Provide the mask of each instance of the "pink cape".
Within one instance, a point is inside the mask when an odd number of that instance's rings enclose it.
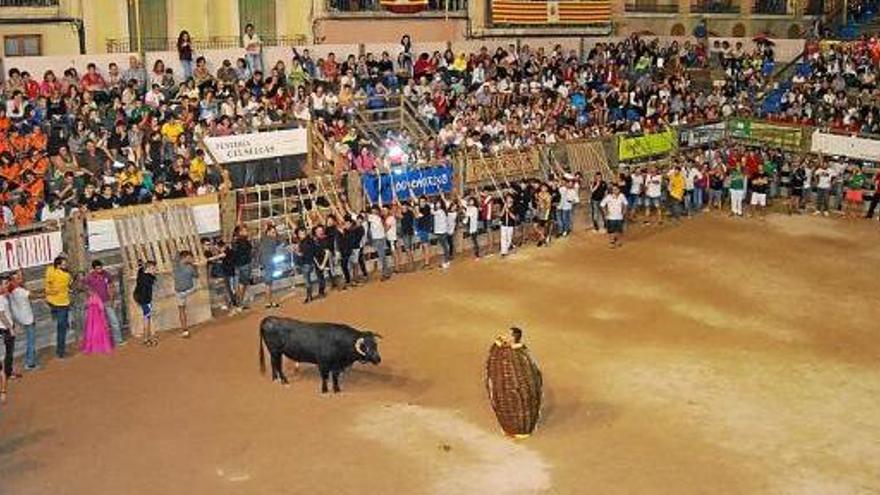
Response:
[[[110,353],[113,347],[102,301],[97,295],[93,293],[89,297],[86,304],[85,325],[83,340],[81,346],[81,352],[85,354],[97,353],[102,354]]]

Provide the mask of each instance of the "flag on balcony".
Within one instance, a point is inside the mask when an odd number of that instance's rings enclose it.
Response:
[[[569,25],[607,23],[611,21],[611,4],[609,0],[595,0],[587,1],[565,0],[534,1],[524,0],[491,0],[492,23],[497,24],[530,25],[555,24],[565,24]]]

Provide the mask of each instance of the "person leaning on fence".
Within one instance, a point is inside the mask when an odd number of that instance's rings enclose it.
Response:
[[[245,302],[247,287],[253,283],[252,276],[252,259],[253,245],[249,237],[247,227],[240,225],[235,228],[232,242],[231,251],[235,274],[235,299],[238,305],[242,309],[247,309]]]
[[[373,205],[370,209],[367,220],[369,226],[368,233],[370,244],[373,248],[376,254],[376,261],[378,265],[376,269],[381,268],[381,280],[386,280],[390,277],[386,254],[386,245],[387,241],[384,223],[379,206]]]
[[[270,223],[267,226],[262,237],[260,238],[258,247],[259,259],[263,281],[265,283],[267,292],[266,308],[278,308],[279,304],[275,301],[273,293],[273,286],[275,275],[275,257],[281,243],[275,225]]]
[[[425,196],[421,196],[418,200],[418,205],[414,211],[415,217],[415,230],[422,256],[423,268],[430,268],[430,238],[433,227],[433,221],[432,208]]]
[[[12,318],[16,326],[24,330],[26,341],[24,369],[29,371],[37,369],[39,367],[36,354],[36,341],[35,320],[32,305],[30,299],[30,292],[25,286],[24,271],[20,269],[13,274],[8,289],[8,298],[10,306]]]
[[[190,335],[188,324],[187,303],[189,298],[197,291],[198,272],[194,264],[193,254],[189,251],[185,250],[179,253],[178,259],[174,266],[173,270],[174,288],[177,301],[178,311],[181,329],[181,336],[188,339]]]
[[[62,255],[55,258],[52,265],[46,269],[44,281],[45,300],[51,311],[52,316],[56,322],[56,356],[62,360],[66,355],[66,343],[69,326],[69,316],[71,300],[70,293],[72,277],[68,270],[68,259]]]
[[[477,206],[477,200],[473,197],[468,197],[465,203],[464,212],[464,220],[467,234],[471,241],[475,259],[480,259],[479,230],[480,230],[479,209]]]
[[[153,291],[156,280],[156,264],[153,260],[148,260],[139,265],[133,295],[133,299],[139,306],[141,310],[143,319],[143,338],[142,343],[146,346],[153,347],[159,343],[152,326],[153,304]]]
[[[13,362],[15,337],[13,320],[10,309],[10,304],[8,298],[8,276],[5,275],[0,278],[0,337],[2,337],[4,350],[4,357],[2,363],[2,369],[0,369],[0,403],[5,403],[8,390],[8,382],[14,376],[13,367]]]
[[[307,304],[313,301],[313,288],[314,280],[317,279],[319,286],[318,298],[323,298],[325,294],[325,281],[323,273],[323,268],[319,269],[319,262],[318,257],[324,254],[313,238],[305,228],[300,227],[296,230],[298,262],[306,287],[306,297],[303,303]]]
[[[514,209],[514,197],[509,193],[504,196],[504,203],[501,210],[500,217],[500,250],[501,256],[506,257],[510,252],[512,245],[514,229],[518,222]]]

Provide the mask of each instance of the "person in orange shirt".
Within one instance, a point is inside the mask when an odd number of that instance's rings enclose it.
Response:
[[[10,129],[12,124],[11,119],[7,118],[5,106],[0,109],[0,133],[6,133]]]
[[[28,135],[28,143],[31,149],[38,150],[45,150],[48,142],[48,136],[44,133],[40,127],[34,127],[33,131]]]
[[[0,157],[0,178],[4,179],[8,182],[13,182],[18,181],[21,170],[20,165],[12,158],[7,154]]]
[[[9,141],[15,153],[20,153],[24,152],[28,149],[29,141],[26,135],[20,134],[18,130],[12,129],[9,137]]]
[[[34,201],[29,198],[27,194],[22,194],[13,208],[13,214],[15,225],[20,227],[29,225],[33,223],[36,217],[36,205]]]
[[[36,202],[44,197],[45,187],[44,175],[37,175],[29,170],[22,174],[21,186],[22,190],[26,191],[30,197]]]

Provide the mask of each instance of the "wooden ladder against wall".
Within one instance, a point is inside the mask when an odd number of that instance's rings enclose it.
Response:
[[[192,209],[185,205],[165,205],[159,203],[129,209],[123,214],[113,216],[122,258],[123,272],[127,288],[126,300],[132,334],[141,335],[143,320],[135,316],[142,312],[130,296],[135,284],[138,270],[141,264],[147,261],[155,261],[157,268],[157,283],[154,289],[154,329],[161,330],[177,328],[178,324],[176,296],[174,292],[172,272],[182,250],[192,252],[199,275],[199,280],[196,293],[192,295],[188,305],[189,320],[193,325],[211,318],[210,299],[206,263]]]
[[[580,172],[585,179],[590,179],[596,172],[600,172],[606,180],[612,179],[614,174],[609,165],[607,157],[604,150],[604,146],[602,140],[589,140],[585,141],[574,142],[567,144],[568,166],[568,171],[573,173]]]
[[[299,223],[309,227],[325,220],[330,213],[338,215],[344,212],[344,205],[347,195],[340,185],[340,179],[330,173],[306,178],[272,184],[254,186],[237,190],[237,200],[240,217],[239,223],[247,226],[250,231],[259,237],[267,223],[286,226]]]

